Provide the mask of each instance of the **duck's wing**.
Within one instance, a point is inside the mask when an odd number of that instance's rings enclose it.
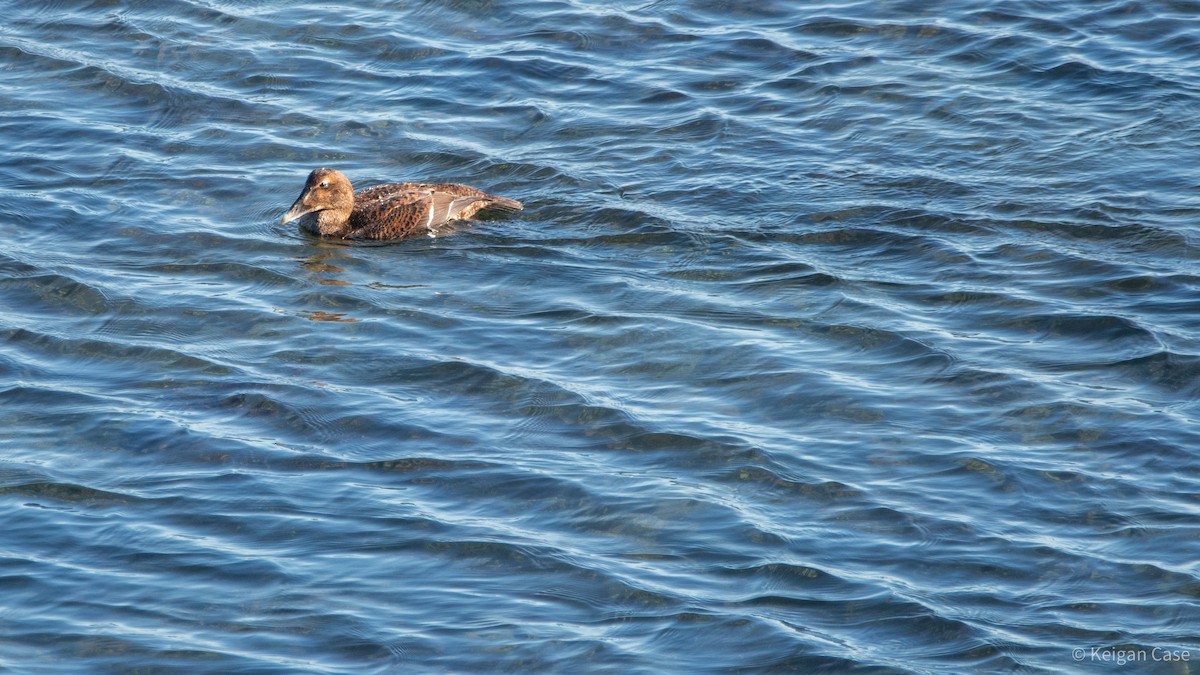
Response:
[[[433,191],[429,193],[430,210],[428,227],[435,227],[450,221],[467,219],[486,206],[491,199],[488,195],[474,195],[462,196],[447,192]]]
[[[355,193],[355,205],[351,224],[354,229],[350,237],[366,239],[394,239],[422,233],[434,236],[436,228],[451,221],[468,219],[486,207],[509,211],[522,210],[522,205],[515,200],[490,195],[480,190],[465,185],[448,183],[395,183],[368,188]]]
[[[357,195],[351,223],[353,230],[349,237],[363,239],[396,239],[418,234],[435,235],[435,228],[451,221],[465,219],[487,204],[488,196],[463,196],[427,189],[394,190],[376,190],[360,203]]]
[[[426,189],[436,193],[446,193],[458,197],[462,208],[453,214],[450,219],[467,219],[484,210],[493,210],[511,212],[523,210],[523,205],[518,200],[492,195],[478,189],[466,185],[449,183],[440,184],[412,184],[418,185],[420,189]]]
[[[398,189],[399,186],[389,185],[372,188],[356,193],[354,207],[350,221],[352,230],[348,237],[359,239],[397,239],[411,235],[425,224],[429,214],[427,194],[423,191]]]

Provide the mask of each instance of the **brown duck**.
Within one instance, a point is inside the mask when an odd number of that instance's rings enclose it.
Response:
[[[302,192],[282,219],[285,224],[299,218],[301,227],[311,233],[323,236],[350,239],[397,239],[416,234],[435,235],[438,227],[451,221],[468,219],[484,209],[510,212],[522,210],[522,204],[514,199],[490,195],[480,190],[460,184],[398,183],[375,186],[354,192],[350,182],[340,171],[319,167],[310,173]]]

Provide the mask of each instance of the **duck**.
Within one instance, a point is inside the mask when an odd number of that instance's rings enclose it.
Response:
[[[313,234],[330,238],[375,240],[400,239],[417,234],[436,236],[439,227],[456,220],[466,220],[485,210],[509,213],[524,210],[520,201],[491,194],[463,184],[409,182],[384,184],[366,188],[355,192],[349,179],[340,171],[330,168],[317,168],[310,172],[300,195],[282,218],[282,225],[300,219],[300,227]]]

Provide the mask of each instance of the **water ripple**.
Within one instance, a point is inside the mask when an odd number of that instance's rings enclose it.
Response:
[[[0,570],[8,632],[0,638],[0,660],[14,668],[367,672],[513,670],[740,670],[826,672],[1094,671],[1098,654],[1200,649],[1194,615],[1197,415],[1197,114],[1196,6],[1127,0],[1030,6],[690,1],[608,3],[455,0],[393,6],[194,2],[20,6],[0,25],[0,137],[11,159],[0,170],[0,448],[0,496],[6,514]],[[277,222],[312,167],[338,166],[359,186],[399,179],[461,181],[524,201],[519,217],[472,222],[443,237],[374,245],[321,241]],[[1166,672],[1188,672],[1185,660],[1152,663]]]

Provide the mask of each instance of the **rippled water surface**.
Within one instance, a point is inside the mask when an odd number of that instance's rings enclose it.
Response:
[[[944,2],[498,1],[295,3],[104,0],[7,4],[0,40],[0,666],[20,671],[609,672],[1198,672],[1200,640],[1200,3],[1189,1]],[[517,218],[478,221],[450,235],[367,246],[315,239],[278,220],[315,166],[339,167],[360,187],[395,180],[460,181],[526,202]]]

